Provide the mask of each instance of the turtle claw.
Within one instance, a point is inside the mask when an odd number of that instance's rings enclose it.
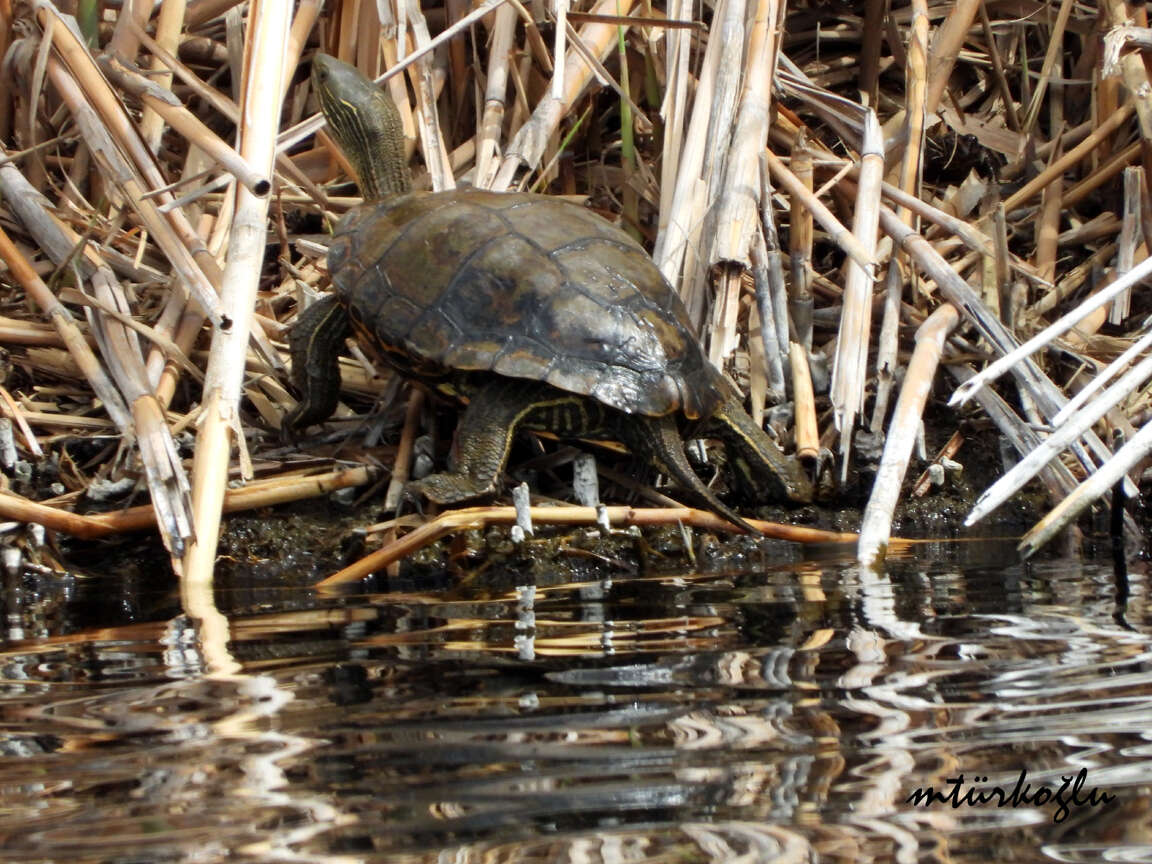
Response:
[[[300,404],[282,415],[278,432],[280,443],[285,446],[296,447],[302,436],[305,427],[298,422],[302,412]]]
[[[447,506],[493,495],[498,491],[494,482],[484,486],[468,475],[457,473],[442,473],[429,475],[421,480],[412,482],[406,485],[404,493],[420,495],[442,506]]]
[[[413,488],[419,486],[419,481],[411,481],[403,485],[401,492],[395,506],[394,518],[399,519],[408,512],[412,512],[422,517],[425,515],[422,500],[423,496],[420,488]]]

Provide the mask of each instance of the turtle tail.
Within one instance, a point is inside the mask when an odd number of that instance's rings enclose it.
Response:
[[[622,430],[622,437],[634,452],[656,466],[703,505],[750,534],[757,535],[762,534],[734,511],[719,500],[694,471],[684,452],[682,439],[674,418],[669,416],[651,418],[647,417],[629,417]]]
[[[298,406],[285,415],[282,422],[282,429],[293,430],[324,421],[333,413],[337,405],[341,381],[338,357],[342,345],[350,334],[350,322],[346,311],[334,295],[328,295],[315,302],[299,315],[290,332],[289,343],[292,366],[292,379],[300,395]]]

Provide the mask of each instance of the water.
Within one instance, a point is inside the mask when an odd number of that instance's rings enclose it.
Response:
[[[752,568],[629,574],[607,563],[582,582],[517,584],[514,572],[484,573],[431,586],[383,580],[372,593],[320,598],[304,587],[232,583],[217,592],[231,640],[204,651],[172,585],[125,587],[109,580],[32,576],[6,590],[8,640],[0,653],[0,858],[7,862],[386,862],[993,861],[1152,861],[1152,641],[1149,637],[1147,565],[1061,560],[1016,564],[1009,544],[984,543],[932,546],[869,574],[838,554],[782,564],[761,558]],[[1082,779],[1076,801],[993,806],[1012,792],[1023,770],[1031,795]],[[957,805],[909,800],[926,786],[957,797]],[[238,663],[233,674],[205,675],[213,657]]]

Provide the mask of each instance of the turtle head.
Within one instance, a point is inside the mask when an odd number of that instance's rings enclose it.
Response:
[[[410,180],[406,162],[402,122],[392,98],[354,67],[327,54],[317,53],[312,60],[312,83],[332,136],[355,171],[361,191],[366,200],[375,201],[410,192]]]

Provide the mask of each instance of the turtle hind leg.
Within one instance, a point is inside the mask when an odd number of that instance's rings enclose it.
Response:
[[[665,473],[706,507],[752,535],[761,533],[730,508],[721,502],[703,482],[689,463],[683,449],[683,442],[674,418],[669,416],[655,418],[631,416],[625,419],[621,426],[621,432],[626,444],[636,453]]]
[[[517,428],[526,416],[537,407],[541,389],[525,382],[508,379],[495,379],[485,384],[473,394],[459,421],[456,432],[455,452],[448,472],[435,474],[407,484],[405,491],[408,495],[423,495],[437,504],[450,505],[496,494]]]
[[[732,457],[729,461],[734,467],[743,468],[750,476],[738,477],[741,486],[754,490],[767,486],[769,495],[777,499],[785,499],[798,503],[810,503],[814,497],[812,484],[798,460],[785,454],[775,442],[757,425],[733,396],[729,395],[707,424],[708,432],[721,439]]]
[[[331,416],[337,405],[341,381],[338,356],[341,346],[350,333],[350,322],[346,312],[334,295],[327,295],[314,303],[298,316],[290,331],[289,340],[293,382],[300,394],[300,399],[296,407],[283,417],[281,428],[286,432],[324,421]]]

